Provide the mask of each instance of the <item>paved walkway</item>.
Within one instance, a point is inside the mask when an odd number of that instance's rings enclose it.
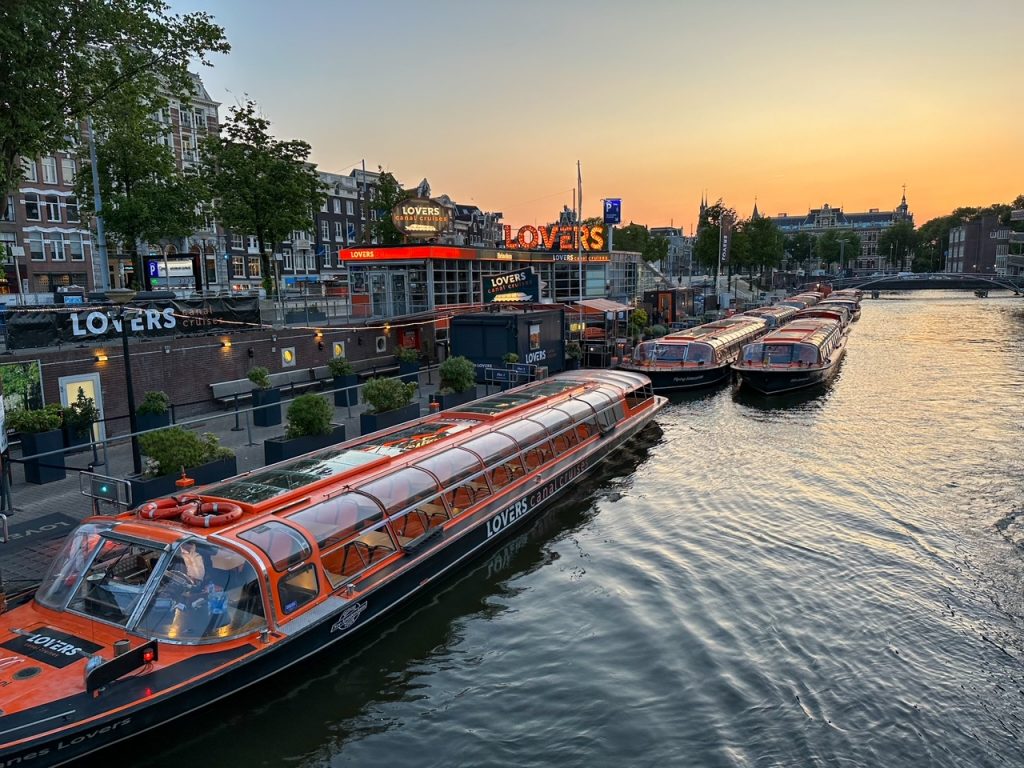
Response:
[[[0,583],[5,584],[9,594],[40,580],[64,536],[81,520],[93,513],[91,500],[81,493],[79,470],[87,470],[93,459],[93,451],[87,450],[66,457],[67,476],[64,480],[42,485],[26,484],[22,465],[14,463],[11,493],[14,513],[8,513],[9,542],[0,546]],[[187,426],[199,433],[209,432],[217,435],[222,445],[235,451],[239,473],[264,466],[263,439],[282,436],[285,425],[248,428],[244,413],[238,420],[240,430],[234,430],[236,419],[233,411],[213,410],[207,413],[189,418]],[[105,465],[96,467],[94,472],[122,479],[133,472],[130,442],[120,441],[110,446]],[[359,414],[366,410],[366,405],[360,404],[350,408],[335,407],[334,423],[346,425],[346,435],[350,439],[360,435]],[[429,395],[437,391],[437,369],[428,371],[421,370],[417,401],[424,416],[429,410]],[[480,385],[478,391],[482,397],[487,387]],[[103,513],[111,513],[111,507],[104,505]],[[19,451],[14,448],[12,457],[19,458]],[[327,394],[327,399],[333,403],[333,395]],[[283,415],[287,408],[286,402],[282,407]]]

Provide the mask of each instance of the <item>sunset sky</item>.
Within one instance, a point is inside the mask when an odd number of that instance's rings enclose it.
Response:
[[[762,214],[802,213],[825,202],[851,211],[895,208],[906,183],[908,202],[918,224],[958,206],[1008,202],[1024,191],[1024,99],[1019,90],[1024,4],[1021,0],[910,0],[825,2],[741,0],[693,3],[682,0],[499,2],[480,0],[361,2],[318,0],[170,0],[174,11],[208,10],[223,27],[234,50],[199,71],[212,97],[222,102],[221,115],[248,96],[259,102],[277,137],[308,140],[320,170],[345,173],[364,159],[369,170],[381,165],[409,187],[428,177],[433,192],[503,214],[508,225],[547,223],[572,199],[578,159],[583,165],[585,216],[600,214],[600,198],[621,196],[624,221],[692,228],[703,189],[747,217],[756,199]]]

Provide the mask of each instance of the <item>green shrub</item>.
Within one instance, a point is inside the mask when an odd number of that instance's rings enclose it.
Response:
[[[579,342],[574,340],[566,343],[565,348],[565,354],[570,359],[577,360],[581,359],[583,355],[582,348]]]
[[[650,335],[656,338],[663,336],[667,334],[667,328],[663,325],[657,324],[650,327]]]
[[[49,404],[38,410],[30,410],[21,408],[13,410],[6,416],[9,427],[20,433],[41,433],[61,428],[63,418],[62,409],[57,404]]]
[[[141,435],[139,439],[141,450],[151,460],[148,464],[150,468],[147,474],[154,475],[176,474],[183,468],[188,469],[216,460],[230,457],[234,455],[231,450],[219,445],[218,438],[211,433],[205,433],[201,436],[180,427],[170,427]]]
[[[343,357],[340,357],[329,360],[327,365],[332,376],[339,377],[351,375],[355,373],[354,369],[347,359]]]
[[[635,308],[632,312],[630,317],[629,324],[634,336],[640,334],[647,326],[649,322],[649,317],[647,311],[641,308]]]
[[[333,416],[333,408],[324,397],[314,394],[305,394],[298,397],[289,405],[287,413],[287,424],[285,437],[290,439],[308,436],[331,434],[332,429],[331,420]]]
[[[269,376],[269,372],[267,368],[260,366],[256,366],[249,370],[247,375],[249,379],[257,388],[265,390],[271,388],[271,382]]]
[[[411,402],[415,394],[417,384],[410,382],[403,382],[398,379],[392,378],[379,377],[369,379],[363,387],[363,393],[364,401],[370,405],[373,413],[381,413],[404,407]]]
[[[439,367],[440,385],[441,389],[456,393],[467,391],[475,385],[475,368],[472,362],[463,356],[457,356],[446,359]]]
[[[518,363],[519,357],[517,353],[513,352],[508,352],[503,356],[502,360],[507,364],[513,364]]]
[[[168,395],[162,391],[147,391],[141,403],[136,410],[137,414],[163,414],[168,412],[170,405],[170,400]]]
[[[74,435],[80,437],[88,434],[92,426],[100,417],[99,412],[93,399],[85,395],[84,388],[79,387],[75,401],[62,410],[62,414],[64,426],[71,430]]]
[[[417,349],[406,347],[399,347],[396,355],[399,361],[405,363],[413,363],[419,361],[419,352]]]

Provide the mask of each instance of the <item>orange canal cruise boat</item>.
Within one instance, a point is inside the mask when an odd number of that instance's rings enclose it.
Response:
[[[623,371],[586,370],[554,376],[383,431],[119,514],[87,518],[68,538],[32,600],[0,614],[0,768],[60,765],[184,716],[283,671],[315,653],[339,651],[354,634],[413,596],[434,591],[436,581],[515,531],[646,426],[665,403],[645,376]]]

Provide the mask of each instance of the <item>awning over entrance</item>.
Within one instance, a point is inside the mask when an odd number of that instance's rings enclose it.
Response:
[[[614,312],[631,311],[634,307],[607,299],[586,299],[575,302],[575,306],[583,306],[585,313],[599,313]]]

